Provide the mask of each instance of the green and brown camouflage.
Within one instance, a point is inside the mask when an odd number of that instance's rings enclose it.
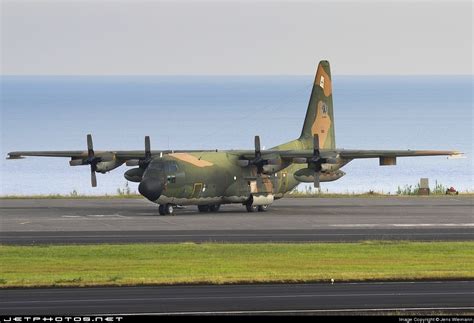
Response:
[[[439,155],[457,156],[462,153],[455,151],[423,150],[345,150],[336,148],[330,65],[328,61],[321,61],[318,65],[310,98],[300,137],[267,150],[260,150],[260,138],[255,136],[255,150],[187,150],[183,151],[161,150],[151,150],[149,137],[145,137],[145,150],[125,151],[94,151],[91,136],[87,135],[88,151],[21,151],[8,153],[10,159],[18,159],[28,156],[69,157],[71,166],[90,165],[92,186],[96,185],[95,172],[105,173],[118,167],[125,163],[129,166],[138,166],[127,171],[124,175],[127,180],[139,183],[139,192],[151,201],[160,204],[160,214],[172,214],[174,205],[198,205],[199,211],[218,211],[220,204],[239,203],[246,205],[248,211],[264,211],[266,207],[302,182],[313,182],[317,188],[320,182],[335,181],[346,174],[339,169],[354,159],[367,158],[379,158],[380,165],[396,165],[396,157],[434,156]]]

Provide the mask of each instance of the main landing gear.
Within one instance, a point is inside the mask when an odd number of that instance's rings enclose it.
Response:
[[[174,215],[174,206],[171,204],[160,204],[159,207],[159,214],[162,215]]]
[[[251,203],[247,203],[245,204],[247,212],[265,212],[267,210],[268,206],[269,205],[262,205],[256,206],[251,204]]]
[[[220,208],[220,204],[215,204],[211,205],[197,205],[199,212],[203,213],[208,212],[218,212]]]

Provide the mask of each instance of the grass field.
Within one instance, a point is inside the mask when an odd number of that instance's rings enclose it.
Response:
[[[332,277],[335,281],[450,279],[474,279],[474,242],[393,242],[371,241],[362,243],[254,244],[221,244],[213,243],[97,245],[37,246],[0,246],[0,287],[67,286],[168,284],[188,284],[209,283],[213,284],[267,282],[302,282],[329,281]]]

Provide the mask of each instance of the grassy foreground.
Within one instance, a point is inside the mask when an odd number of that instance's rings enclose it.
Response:
[[[232,283],[329,281],[333,277],[336,281],[361,280],[406,280],[429,279],[474,279],[474,242],[375,242],[358,243],[264,244],[224,244],[210,243],[100,245],[36,246],[0,246],[0,287],[69,286],[211,283],[215,284]]]

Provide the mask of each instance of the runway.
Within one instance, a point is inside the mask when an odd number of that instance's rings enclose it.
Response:
[[[204,314],[217,313],[238,314],[253,313],[257,314],[286,313],[322,313],[353,311],[394,310],[416,309],[420,311],[432,309],[455,310],[462,313],[474,313],[474,281],[449,281],[447,282],[401,282],[359,283],[309,284],[227,285],[144,287],[75,288],[31,289],[0,289],[1,302],[0,311],[1,315],[60,314],[115,314],[138,313],[175,314]]]
[[[0,199],[0,243],[10,244],[74,243],[187,242],[290,242],[357,241],[377,239],[432,241],[474,240],[473,197],[457,197],[372,198],[324,198],[284,199],[276,201],[266,213],[247,213],[241,205],[223,205],[219,213],[198,213],[195,206],[177,210],[175,216],[158,216],[157,206],[142,199]]]
[[[474,240],[473,201],[471,197],[411,198],[346,198],[284,199],[276,201],[266,213],[248,213],[239,205],[222,206],[220,213],[198,213],[195,207],[178,210],[175,216],[158,216],[157,206],[142,199],[116,199],[0,200],[0,242],[6,244],[167,242],[195,241],[258,242],[360,241],[369,239],[420,240]],[[186,314],[210,314],[215,313],[240,314],[330,313],[416,309],[420,311],[441,309],[458,313],[474,313],[474,281],[440,281],[436,282],[400,282],[313,284],[290,284],[138,287],[14,289],[0,289],[0,314],[127,314],[131,313]]]

